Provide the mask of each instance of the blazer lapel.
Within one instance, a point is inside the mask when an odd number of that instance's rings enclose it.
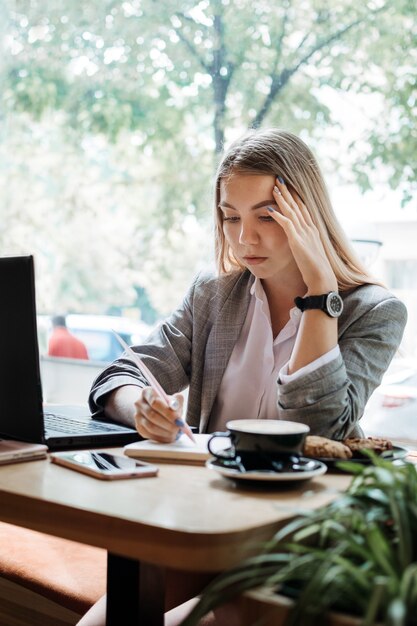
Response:
[[[254,278],[248,273],[244,272],[229,293],[218,311],[207,341],[204,365],[202,392],[200,429],[202,433],[206,431],[212,408],[226,367],[245,320],[250,300],[250,288]]]

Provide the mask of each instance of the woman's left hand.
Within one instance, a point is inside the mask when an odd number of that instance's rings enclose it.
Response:
[[[292,253],[308,289],[307,293],[316,295],[338,289],[337,280],[327,257],[319,232],[302,200],[295,191],[290,192],[286,184],[277,178],[276,185],[273,190],[273,195],[279,210],[271,210],[270,213],[273,218],[283,229],[287,237]]]

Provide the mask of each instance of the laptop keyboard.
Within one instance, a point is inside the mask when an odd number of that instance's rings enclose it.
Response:
[[[94,434],[106,432],[113,433],[120,433],[123,427],[118,425],[109,424],[92,420],[79,420],[62,415],[48,413],[44,413],[45,427],[47,431],[56,431],[71,434]]]

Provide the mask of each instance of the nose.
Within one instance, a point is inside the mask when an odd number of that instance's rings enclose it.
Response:
[[[259,236],[256,229],[252,223],[245,222],[244,220],[241,220],[241,225],[239,239],[239,243],[243,245],[252,245],[258,243],[259,239]]]

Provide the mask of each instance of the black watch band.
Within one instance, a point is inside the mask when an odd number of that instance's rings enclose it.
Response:
[[[309,309],[314,309],[325,310],[325,306],[326,302],[327,294],[322,294],[324,295],[310,296],[304,298],[300,297],[296,297],[294,301],[297,307],[302,311]]]
[[[304,298],[300,297],[296,297],[294,301],[296,306],[302,311],[313,309],[321,310],[331,317],[335,318],[339,317],[343,310],[343,301],[337,292],[328,292],[330,293],[314,296],[308,296]]]

